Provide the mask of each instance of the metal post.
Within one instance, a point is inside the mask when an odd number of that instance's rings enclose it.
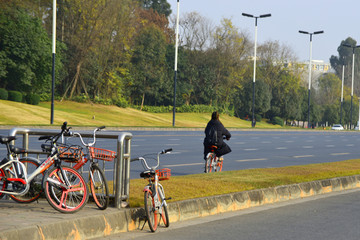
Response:
[[[352,128],[352,116],[353,100],[353,95],[354,79],[354,72],[355,56],[355,46],[353,49],[352,70],[352,77],[351,92],[351,104],[350,119],[350,131]]]
[[[243,16],[248,17],[255,18],[255,28],[254,53],[254,61],[253,80],[253,91],[252,116],[252,127],[255,127],[256,122],[255,121],[255,90],[256,72],[256,67],[257,49],[257,22],[258,18],[262,18],[271,17],[271,14],[264,14],[259,16],[255,16],[250,14],[244,13],[242,13]]]
[[[179,9],[180,3],[179,5],[179,0],[177,0],[177,11],[176,28],[176,33],[175,50],[175,55],[174,72],[174,88],[173,113],[173,121],[172,125],[174,128],[175,124],[175,120],[176,104],[176,88],[177,74],[178,56],[178,44],[179,26]]]
[[[309,72],[308,89],[308,128],[310,128],[310,109],[311,91],[311,82],[312,64],[312,35],[319,34],[321,34],[325,32],[323,31],[318,31],[311,33],[305,31],[301,31],[300,29],[299,33],[305,34],[309,34],[310,36],[310,50],[309,59]]]
[[[53,124],[54,116],[54,100],[55,82],[55,64],[56,46],[56,0],[53,0],[53,26],[52,30],[53,34],[52,39],[52,88],[51,107],[51,115],[50,124]]]
[[[118,137],[117,148],[117,160],[115,166],[115,176],[114,174],[115,182],[115,207],[118,208],[125,207],[129,204],[125,201],[129,199],[129,193],[130,171],[130,158],[131,154],[130,151],[131,147],[131,143],[132,133],[123,133]]]
[[[340,116],[340,124],[342,124],[342,116],[343,100],[343,96],[344,80],[344,64],[343,62],[342,71],[342,79],[341,94],[341,101]]]

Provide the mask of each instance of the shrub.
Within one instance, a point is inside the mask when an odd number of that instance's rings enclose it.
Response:
[[[271,122],[272,124],[277,125],[283,126],[284,122],[282,118],[278,117],[274,117]]]
[[[18,102],[22,102],[23,98],[23,96],[21,92],[17,91],[9,91],[8,94],[8,100]]]
[[[26,103],[34,105],[38,105],[40,101],[40,96],[38,94],[34,94],[28,93],[30,94],[27,94],[25,98],[26,102]]]
[[[114,100],[112,101],[114,102],[116,106],[123,108],[126,108],[128,105],[128,103],[125,99],[121,98],[120,99]]]
[[[2,88],[0,88],[0,99],[5,100],[9,99],[8,98],[8,93],[6,89]]]
[[[262,118],[260,114],[255,114],[255,118],[257,122],[261,122]]]

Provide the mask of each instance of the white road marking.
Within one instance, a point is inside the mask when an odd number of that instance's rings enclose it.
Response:
[[[264,141],[260,143],[265,144],[266,143],[267,144],[272,142],[270,141]]]
[[[308,148],[313,148],[313,146],[303,146],[303,148],[310,149]]]
[[[275,149],[279,150],[283,150],[288,148],[286,147],[279,147]]]
[[[203,165],[205,164],[205,160],[204,163],[196,163],[182,164],[167,165],[164,165],[164,167],[175,167],[190,166]]]
[[[348,144],[345,146],[349,146],[350,147],[355,145],[353,144]]]
[[[257,159],[249,159],[237,160],[234,161],[238,162],[244,162],[259,161],[265,161],[269,159],[266,158],[261,158]]]
[[[254,148],[251,148],[247,149],[242,149],[245,151],[257,151],[259,149]]]
[[[178,146],[182,144],[180,144],[164,144],[167,146]]]
[[[335,145],[326,145],[326,147],[335,147]]]
[[[245,142],[235,142],[235,144],[245,144]]]
[[[342,155],[347,155],[351,153],[333,153],[329,155],[337,156]]]
[[[314,157],[314,155],[300,155],[296,156],[293,156],[293,158],[301,158]]]

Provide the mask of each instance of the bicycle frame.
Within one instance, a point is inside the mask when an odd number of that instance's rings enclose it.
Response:
[[[25,194],[29,191],[30,187],[30,183],[38,174],[42,173],[46,170],[51,166],[52,166],[55,160],[54,160],[56,155],[52,155],[48,158],[43,161],[40,165],[32,174],[28,176],[25,165],[21,162],[19,161],[17,156],[15,160],[11,154],[10,155],[9,159],[10,158],[8,162],[0,166],[0,170],[7,166],[11,167],[12,165],[13,169],[18,168],[18,165],[20,165],[22,169],[22,173],[24,174],[24,178],[19,178],[18,174],[16,170],[12,173],[14,174],[16,178],[8,178],[7,180],[11,182],[20,182],[26,186],[24,190],[20,192],[18,192],[4,191],[0,190],[0,193],[2,193],[14,195],[21,195]]]
[[[164,187],[160,184],[158,178],[159,180],[158,174],[155,174],[155,178],[154,182],[155,182],[154,184],[150,177],[149,180],[149,185],[145,186],[143,192],[148,192],[154,196],[155,204],[155,206],[159,209],[157,209],[161,215],[162,213],[162,207],[165,206],[167,207],[167,205],[163,188]],[[155,189],[155,194],[153,193],[154,189],[150,189],[152,188],[153,185]],[[160,205],[159,203],[159,198],[162,200]],[[159,191],[159,188],[161,188],[161,191]]]

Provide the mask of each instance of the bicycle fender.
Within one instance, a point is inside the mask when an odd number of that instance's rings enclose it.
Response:
[[[147,192],[152,193],[151,188],[152,187],[148,185],[144,187],[143,192]]]

